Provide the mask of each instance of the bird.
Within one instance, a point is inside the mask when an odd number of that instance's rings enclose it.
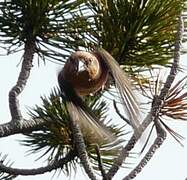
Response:
[[[93,134],[96,142],[102,139],[106,139],[106,142],[111,143],[116,140],[115,135],[101,123],[91,110],[85,103],[82,98],[83,97],[89,95],[93,95],[104,88],[110,75],[114,80],[114,82],[119,94],[121,102],[129,118],[129,122],[132,127],[137,134],[141,126],[138,118],[139,114],[139,106],[135,96],[133,93],[132,88],[127,75],[123,71],[118,63],[104,48],[98,48],[90,52],[84,51],[76,51],[70,55],[64,66],[58,74],[58,83],[63,94],[67,101],[67,107],[70,117],[77,121],[81,129],[87,129],[88,133]]]

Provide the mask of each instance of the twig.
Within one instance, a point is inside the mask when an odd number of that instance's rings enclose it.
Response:
[[[33,65],[32,65],[34,53],[35,53],[35,44],[34,40],[28,40],[25,44],[23,59],[22,66],[17,82],[15,86],[10,90],[9,95],[9,107],[13,123],[14,122],[18,122],[23,119],[21,113],[19,106],[18,96],[23,90],[26,84],[30,74],[30,71]]]
[[[106,173],[104,169],[102,160],[100,150],[98,145],[96,145],[95,148],[97,156],[99,168],[101,172],[103,179],[103,180],[107,180],[106,175]]]
[[[128,124],[130,125],[130,121],[121,114],[118,108],[115,100],[113,100],[113,105],[116,112],[122,120],[123,120]]]
[[[124,178],[122,179],[125,180],[130,180],[136,177],[138,173],[140,173],[142,170],[147,164],[151,159],[155,153],[158,148],[160,148],[160,147],[166,138],[166,134],[167,135],[165,131],[161,126],[159,122],[158,122],[154,125],[156,125],[158,135],[153,144],[149,149],[148,151],[137,166]]]
[[[152,117],[150,113],[149,113],[145,119],[142,124],[142,128],[141,129],[140,134],[136,135],[138,134],[134,133],[126,145],[122,150],[118,157],[115,160],[114,158],[114,162],[112,166],[109,170],[107,174],[106,175],[108,179],[112,179],[112,178],[117,172],[121,166],[122,164],[129,155],[130,152],[134,147],[136,143],[140,137],[141,135],[148,126],[152,121]]]

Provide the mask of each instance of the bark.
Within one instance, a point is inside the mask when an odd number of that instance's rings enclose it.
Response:
[[[23,90],[26,85],[28,78],[29,78],[31,69],[33,65],[32,65],[34,53],[35,53],[35,41],[33,40],[27,40],[25,44],[23,59],[21,70],[16,84],[10,91],[9,94],[9,107],[13,123],[14,122],[18,122],[23,119],[22,117],[21,110],[20,110],[18,97],[19,95]]]
[[[70,151],[67,155],[67,156],[59,160],[57,160],[50,164],[44,167],[41,167],[33,169],[21,169],[9,167],[5,166],[1,161],[0,164],[0,171],[2,171],[8,174],[15,175],[21,175],[25,176],[32,175],[37,175],[52,171],[53,170],[55,170],[59,168],[63,168],[62,167],[73,159],[74,159],[75,155],[75,152],[74,151]]]
[[[41,119],[32,119],[30,120],[23,120],[18,123],[15,123],[12,121],[8,123],[2,124],[0,126],[0,138],[2,137],[6,137],[12,135],[23,133],[23,134],[26,133],[32,132],[32,131],[41,129],[43,125],[47,125],[45,124],[49,123]]]
[[[95,180],[97,179],[94,173],[94,171],[89,161],[88,155],[86,149],[86,148],[82,134],[80,129],[76,121],[70,118],[71,120],[71,126],[72,128],[74,141],[77,153],[78,153],[78,157],[80,158],[81,163],[83,166],[85,171],[91,180]]]

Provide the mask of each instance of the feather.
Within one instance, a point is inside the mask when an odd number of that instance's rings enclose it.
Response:
[[[120,95],[120,99],[126,112],[130,119],[130,122],[133,128],[136,132],[138,132],[140,127],[141,127],[139,119],[139,106],[137,100],[137,99],[133,93],[132,89],[126,74],[123,71],[120,67],[116,60],[105,50],[101,48],[99,49],[97,49],[94,53],[102,59],[100,60],[105,62],[114,79],[116,87]]]
[[[70,117],[78,123],[84,136],[90,136],[93,142],[91,143],[102,144],[110,144],[112,147],[113,142],[115,142],[117,138],[116,137],[111,131],[105,127],[93,113],[86,105],[80,96],[77,95],[77,94],[70,83],[63,78],[59,72],[59,83],[62,93],[62,98],[65,98],[67,101],[67,107]]]

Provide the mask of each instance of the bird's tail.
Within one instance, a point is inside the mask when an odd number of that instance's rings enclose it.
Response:
[[[62,78],[60,78],[59,84],[61,89],[63,98],[67,99],[66,103],[69,114],[72,119],[77,122],[80,127],[82,133],[84,137],[87,137],[91,143],[96,144],[105,145],[110,144],[110,146],[117,141],[118,141],[116,136],[96,117],[92,111],[84,102],[81,97],[78,96],[72,86],[67,81]]]
[[[102,125],[98,122],[96,120],[90,113],[84,110],[79,106],[76,105],[72,102],[67,102],[67,107],[70,117],[71,118],[79,124],[81,130],[84,137],[94,144],[104,145],[109,144],[107,145],[112,144],[117,140],[115,136],[103,125]]]

